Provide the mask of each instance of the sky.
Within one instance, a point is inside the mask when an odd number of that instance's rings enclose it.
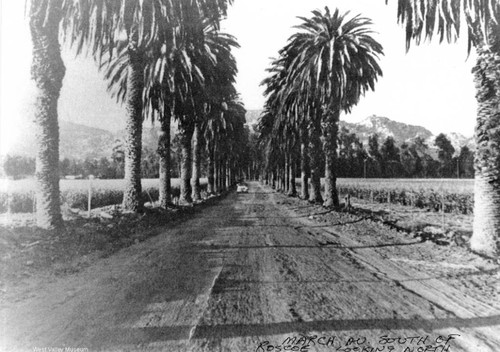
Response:
[[[424,43],[419,46],[413,45],[407,54],[405,49],[404,30],[397,23],[395,0],[386,5],[384,0],[235,0],[222,25],[222,30],[235,36],[241,47],[234,52],[238,65],[237,87],[247,109],[261,109],[264,103],[263,88],[260,83],[266,76],[265,70],[296,29],[292,27],[301,23],[297,16],[310,16],[312,10],[328,7],[332,10],[351,11],[351,15],[361,14],[373,20],[374,37],[383,45],[385,54],[380,60],[383,76],[376,85],[374,92],[368,92],[350,114],[341,116],[344,121],[357,122],[373,114],[409,124],[421,125],[436,134],[442,132],[457,132],[469,137],[473,134],[476,111],[475,92],[471,71],[475,58],[473,52],[467,60],[465,39],[453,44]],[[23,136],[23,131],[34,118],[31,107],[34,86],[30,78],[31,44],[28,24],[24,16],[24,1],[14,0],[0,0],[0,154],[6,154],[10,145]],[[111,99],[106,90],[106,84],[92,59],[83,57],[76,58],[71,48],[63,47],[63,59],[67,68],[59,103],[59,119],[116,131],[124,128],[124,108]]]

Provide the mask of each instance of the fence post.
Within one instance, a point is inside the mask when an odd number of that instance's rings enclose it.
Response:
[[[444,231],[445,214],[444,216],[445,210],[444,194],[442,192],[441,194],[441,198],[442,214],[442,227]]]

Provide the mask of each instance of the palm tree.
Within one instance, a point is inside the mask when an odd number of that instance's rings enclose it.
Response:
[[[348,13],[341,15],[338,9],[332,14],[326,6],[325,12],[313,11],[312,18],[301,18],[303,22],[298,26],[299,32],[291,37],[287,46],[283,51],[298,53],[294,58],[288,69],[288,81],[293,82],[290,90],[309,91],[314,97],[314,110],[315,118],[321,121],[324,138],[325,166],[325,206],[338,206],[338,197],[336,188],[337,144],[338,125],[341,110],[348,112],[356,104],[367,89],[374,89],[374,85],[378,77],[382,72],[377,62],[379,55],[383,55],[382,46],[372,38],[369,26],[373,23],[369,19],[358,16],[347,19]],[[313,136],[319,133],[319,121],[312,121],[312,130]],[[313,174],[318,171],[312,170]]]
[[[227,109],[227,105],[226,100],[229,101],[237,95],[234,85],[237,71],[235,59],[231,52],[232,47],[240,47],[233,36],[216,31],[213,27],[208,27],[203,33],[203,44],[204,52],[195,61],[200,61],[199,66],[204,78],[204,87],[194,94],[198,103],[195,104],[196,110],[196,115],[194,119],[194,128],[192,144],[192,153],[193,157],[192,164],[191,186],[192,190],[192,197],[194,201],[200,200],[200,187],[199,178],[201,173],[200,168],[200,159],[203,130],[206,125],[205,123],[209,117],[209,113],[213,110],[217,116],[219,111],[224,114]]]
[[[61,57],[59,41],[59,25],[62,15],[61,6],[62,0],[32,0],[30,4],[29,15],[33,49],[33,56],[31,68],[31,75],[36,84],[34,121],[36,125],[36,139],[37,149],[35,178],[36,182],[36,216],[37,226],[44,228],[55,228],[62,225],[62,219],[60,205],[59,174],[59,132],[57,108],[63,78],[65,74],[65,67]]]
[[[290,155],[296,146],[298,140],[300,140],[301,146],[302,197],[307,200],[309,196],[308,190],[309,162],[308,148],[304,147],[308,139],[304,137],[308,134],[307,129],[309,115],[303,107],[304,102],[296,89],[288,93],[289,86],[286,80],[290,64],[298,53],[283,49],[280,53],[280,58],[272,62],[272,66],[268,71],[271,75],[261,83],[266,86],[265,94],[267,98],[266,105],[266,112],[262,117],[259,125],[261,144],[267,139],[269,143],[267,149],[269,154],[278,160]],[[273,162],[267,166],[279,169],[275,171],[278,176],[278,189],[281,189],[282,177],[281,162]],[[285,188],[290,190],[290,195],[296,195],[294,177],[288,176]],[[286,175],[294,174],[290,170],[295,163],[294,157],[284,164],[291,166],[286,171]],[[320,190],[319,184],[320,180],[319,173],[316,173],[313,182],[313,189],[316,184],[318,191]],[[316,192],[310,201],[322,201],[320,192]],[[284,150],[279,149],[280,144],[287,144]],[[317,145],[319,145],[319,136]]]
[[[141,198],[141,160],[143,108],[143,98],[145,79],[146,58],[155,50],[163,50],[164,46],[154,44],[163,43],[168,49],[175,45],[177,37],[184,27],[188,27],[204,18],[218,26],[221,16],[225,15],[230,0],[194,0],[190,1],[176,0],[118,0],[114,1],[98,0],[70,0],[65,3],[65,17],[62,24],[70,42],[77,46],[77,54],[81,53],[84,46],[90,48],[94,57],[100,61],[104,59],[111,63],[116,53],[116,48],[121,44],[126,48],[124,52],[127,57],[125,103],[126,110],[125,185],[123,204],[125,210],[140,211],[142,207]]]
[[[500,233],[500,3],[496,0],[474,1],[467,0],[446,2],[435,0],[422,0],[416,1],[398,0],[398,21],[406,26],[406,46],[408,51],[411,41],[420,44],[422,37],[431,39],[435,34],[439,35],[440,42],[446,39],[449,43],[455,41],[461,33],[461,16],[465,16],[465,25],[467,29],[468,51],[475,47],[477,55],[477,61],[473,71],[478,105],[475,132],[476,152],[475,157],[474,218],[473,233],[470,244],[472,250],[481,254],[494,257],[500,253],[497,244]]]

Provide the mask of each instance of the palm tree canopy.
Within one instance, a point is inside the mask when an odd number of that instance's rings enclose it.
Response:
[[[348,19],[349,12],[341,14],[337,8],[333,14],[326,6],[325,12],[313,11],[313,17],[309,18],[298,17],[304,22],[297,27],[300,31],[291,37],[288,45],[280,51],[283,57],[297,52],[289,68],[287,82],[300,91],[316,96],[319,100],[319,104],[329,106],[333,103],[340,109],[348,111],[358,102],[360,96],[368,89],[373,89],[378,76],[383,74],[378,62],[379,55],[383,55],[383,47],[370,35],[374,34],[369,27],[372,23],[371,20],[358,15]]]
[[[398,22],[404,25],[406,29],[406,48],[409,49],[411,41],[415,41],[417,45],[421,42],[422,38],[431,40],[434,34],[438,34],[441,42],[446,39],[449,42],[455,41],[460,34],[464,16],[467,28],[468,50],[469,53],[472,46],[481,45],[482,40],[488,40],[487,32],[489,24],[493,22],[498,25],[500,22],[500,1],[496,0],[398,0]],[[387,5],[389,0],[385,0]]]
[[[228,5],[233,0],[64,0],[63,5],[64,16],[62,22],[66,40],[77,46],[77,54],[81,53],[84,47],[90,48],[93,54],[102,59],[102,47],[108,46],[107,53],[113,53],[113,48],[126,38],[128,42],[132,43],[138,48],[147,48],[156,42],[175,43],[182,29],[198,22],[203,18],[207,19],[217,27],[222,16],[226,16]]]
[[[220,104],[222,99],[215,96],[229,97],[236,94],[233,84],[237,71],[236,62],[231,51],[233,47],[240,47],[233,36],[219,32],[213,24],[206,20],[197,25],[193,25],[181,32],[175,46],[169,46],[161,42],[154,43],[158,50],[148,50],[145,55],[145,85],[143,93],[144,108],[143,117],[151,116],[154,120],[156,112],[163,117],[166,113],[164,109],[171,109],[175,116],[181,118],[187,114],[194,114]],[[117,48],[118,53],[110,63],[106,62],[100,66],[105,69],[105,77],[108,82],[108,88],[118,101],[123,101],[126,95],[127,69],[128,59],[127,46],[120,43]]]

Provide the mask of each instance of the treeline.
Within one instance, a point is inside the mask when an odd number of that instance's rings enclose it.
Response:
[[[421,137],[417,137],[409,142],[405,142],[398,146],[393,137],[388,137],[382,140],[377,134],[371,135],[368,140],[368,145],[365,147],[356,135],[344,127],[339,131],[338,142],[339,147],[338,166],[338,177],[359,178],[365,177],[372,178],[474,178],[474,153],[466,146],[462,146],[457,154],[448,137],[443,134],[438,135],[434,141],[434,145],[437,149],[437,159],[433,157],[429,147]]]
[[[445,134],[439,134],[432,143],[434,145],[428,145],[423,138],[418,137],[398,145],[394,138],[389,136],[384,139],[376,134],[369,136],[367,145],[363,144],[359,137],[354,133],[349,131],[345,126],[339,130],[337,141],[338,146],[337,173],[338,177],[347,178],[474,178],[474,153],[468,146],[463,146],[456,151],[451,142]],[[248,172],[251,178],[259,178],[266,164],[266,150],[250,137],[250,143],[254,149],[251,153],[251,168]],[[320,175],[325,176],[325,166],[324,157],[320,157]],[[298,167],[293,170],[295,177],[300,177],[300,170]],[[301,158],[298,155],[293,157]]]

